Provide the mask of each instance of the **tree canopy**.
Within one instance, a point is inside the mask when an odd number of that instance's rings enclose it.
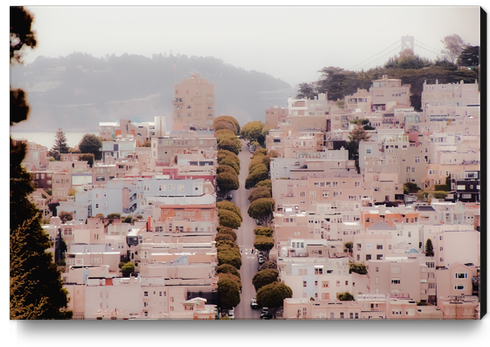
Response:
[[[241,145],[240,143],[237,143],[231,139],[227,138],[225,138],[217,143],[217,148],[220,150],[227,150],[236,154],[240,153]]]
[[[232,228],[223,226],[218,226],[217,228],[218,234],[227,234],[232,236],[234,242],[237,238],[237,235],[235,231]]]
[[[352,272],[360,274],[367,274],[367,269],[365,264],[363,263],[357,263],[350,261],[349,262],[349,273],[353,273]]]
[[[459,66],[474,67],[478,67],[480,64],[480,47],[478,46],[469,46],[463,50],[459,56],[457,61],[457,65]]]
[[[49,153],[55,160],[60,160],[60,154],[63,153],[67,153],[69,152],[69,148],[67,144],[67,139],[65,134],[61,128],[59,128],[56,133],[55,136],[54,144],[52,148]]]
[[[227,165],[231,167],[235,170],[235,174],[238,175],[239,175],[240,171],[240,162],[233,158],[233,157],[228,156],[226,157],[222,157],[218,162],[219,165]]]
[[[466,47],[466,45],[462,38],[458,35],[454,34],[444,37],[444,39],[440,41],[444,44],[445,50],[444,52],[450,61],[454,63],[455,61]]]
[[[272,283],[277,281],[278,275],[279,277],[279,273],[277,270],[273,269],[267,269],[258,272],[255,274],[252,280],[252,284],[254,285],[256,291],[257,291],[264,286]]]
[[[241,211],[237,205],[230,201],[219,201],[221,202],[217,202],[217,208],[220,209],[225,209],[231,211],[235,213],[239,216],[241,222],[243,221],[242,214],[241,216]]]
[[[265,227],[261,226],[254,229],[254,234],[258,236],[264,236],[271,237],[273,234],[273,229],[269,227]]]
[[[80,143],[79,144],[79,148],[82,153],[92,153],[97,160],[101,159],[101,151],[102,143],[99,138],[95,135],[91,134],[85,134]]]
[[[342,292],[338,293],[337,298],[338,296],[338,300],[343,301],[354,301],[355,299],[353,295],[346,291],[347,292]]]
[[[250,203],[260,198],[272,198],[272,192],[271,188],[264,186],[260,186],[258,187],[250,189],[250,193],[248,199]]]
[[[256,296],[258,305],[264,307],[269,307],[271,310],[273,315],[275,316],[275,310],[283,305],[284,299],[292,297],[293,293],[290,287],[283,283],[277,282],[273,282],[273,283],[266,285],[259,289]]]
[[[259,271],[265,270],[268,269],[273,269],[277,270],[277,265],[276,261],[273,261],[269,260],[265,262],[259,267]]]
[[[241,256],[231,249],[225,249],[220,251],[219,251],[217,256],[218,260],[218,265],[228,264],[234,267],[239,270],[240,269],[242,264],[241,257]]]
[[[239,187],[239,181],[237,175],[229,172],[222,172],[218,174],[217,173],[216,179],[217,185],[220,191],[224,191],[226,192],[232,190],[237,190]]]
[[[237,306],[240,302],[240,297],[239,286],[230,278],[223,277],[218,280],[218,291],[219,305],[221,309],[228,310],[233,308]]]
[[[271,237],[264,236],[260,235],[255,236],[254,244],[254,248],[255,248],[268,254],[270,250],[274,247],[274,239]]]
[[[272,188],[272,183],[270,179],[266,179],[266,180],[259,181],[256,185],[256,187],[260,187],[263,186],[267,187]]]
[[[240,132],[240,126],[237,120],[234,118],[230,116],[223,115],[218,117],[213,121],[213,126],[215,131],[221,130],[223,129],[227,129],[234,132],[235,135],[238,135]]]
[[[239,271],[233,266],[229,264],[223,264],[219,266],[218,265],[217,272],[218,274],[223,273],[230,273],[238,277],[239,278],[241,277]]]
[[[432,257],[434,256],[434,252],[433,245],[431,239],[427,239],[425,246],[425,256],[428,257]]]
[[[273,213],[275,209],[275,201],[272,199],[260,198],[251,203],[248,210],[248,213],[250,217],[261,221],[267,225],[272,221],[273,217]]]
[[[247,177],[245,181],[245,188],[247,189],[254,188],[257,183],[261,181],[265,180],[269,178],[269,170],[268,170],[266,165],[262,164],[258,164],[253,170]]]
[[[241,136],[245,139],[251,141],[258,140],[259,136],[262,135],[262,131],[264,127],[264,124],[260,121],[253,121],[244,125],[242,129],[241,130]]]
[[[219,223],[222,227],[223,226],[229,227],[233,229],[237,229],[241,226],[241,222],[240,218],[236,213],[229,210],[223,209],[218,209],[218,213]]]

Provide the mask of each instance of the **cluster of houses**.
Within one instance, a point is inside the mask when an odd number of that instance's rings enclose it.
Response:
[[[313,99],[288,99],[288,107],[273,107],[265,111],[265,126],[273,126],[266,137],[266,148],[279,152],[279,157],[271,159],[270,172],[275,203],[274,226],[275,247],[270,251],[270,259],[277,261],[280,280],[292,288],[294,297],[285,300],[283,317],[287,319],[474,319],[479,317],[480,235],[480,98],[477,84],[423,84],[422,112],[416,112],[410,105],[410,86],[384,76],[374,82],[369,91],[361,90],[345,98],[343,108],[322,94]],[[215,319],[218,301],[216,268],[218,264],[215,238],[218,221],[216,206],[217,147],[213,127],[215,117],[214,85],[195,72],[192,77],[174,85],[172,130],[168,130],[165,117],[155,117],[154,122],[133,122],[126,120],[99,123],[99,134],[102,139],[102,158],[92,165],[80,160],[81,153],[62,153],[59,161],[50,161],[46,147],[27,141],[28,151],[24,163],[38,188],[31,197],[50,222],[43,226],[53,242],[61,236],[66,244],[64,284],[70,295],[69,309],[73,311],[75,319]],[[359,171],[347,148],[350,133],[359,119],[367,119],[375,130],[367,130],[370,139],[359,144]],[[404,195],[404,184],[411,183],[428,192],[445,183],[448,176],[450,184],[445,198],[419,199],[416,193]],[[120,262],[133,262],[138,276],[122,277]],[[367,275],[349,271],[351,263],[365,264]],[[425,247],[428,239],[432,241],[434,256],[426,256]],[[339,301],[338,294],[351,293],[356,300]],[[60,212],[71,213],[72,220],[62,222]],[[124,222],[129,215],[133,223]]]
[[[274,230],[275,246],[269,257],[277,262],[281,280],[293,289],[293,297],[285,300],[283,317],[287,319],[474,319],[479,317],[480,233],[480,121],[478,83],[434,84],[423,83],[422,112],[416,112],[410,105],[410,85],[402,85],[401,80],[384,77],[373,82],[370,90],[358,90],[355,94],[346,96],[343,105],[328,100],[325,93],[313,99],[288,99],[288,107],[274,107],[266,110],[265,125],[273,127],[267,137],[267,148],[279,152],[279,158],[272,158],[270,165],[273,197],[275,201]],[[353,156],[349,159],[348,140],[357,120],[371,125],[374,130],[365,130],[369,139],[359,143],[357,170]],[[350,271],[351,263],[365,265],[367,274]],[[442,185],[446,191],[441,199],[432,196],[431,191],[440,190]],[[419,194],[404,192],[405,186],[419,187]],[[350,293],[355,300],[340,301],[339,294]],[[432,244],[434,254],[426,254],[425,249],[428,238]],[[427,191],[425,199],[421,192]]]

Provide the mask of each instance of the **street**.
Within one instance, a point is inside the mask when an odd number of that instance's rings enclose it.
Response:
[[[254,219],[250,218],[247,213],[249,205],[248,197],[249,191],[245,189],[245,180],[248,175],[248,167],[250,163],[250,153],[246,144],[246,141],[242,140],[242,150],[238,156],[240,160],[240,174],[239,176],[240,186],[238,190],[233,192],[233,202],[240,208],[243,219],[241,226],[237,231],[237,241],[242,253],[242,265],[240,271],[242,287],[241,300],[240,304],[235,309],[235,313],[236,319],[260,319],[260,309],[252,309],[250,305],[250,299],[256,297],[255,289],[252,283],[252,279],[258,270],[258,260],[255,252],[251,254],[255,237],[253,231],[256,226]]]

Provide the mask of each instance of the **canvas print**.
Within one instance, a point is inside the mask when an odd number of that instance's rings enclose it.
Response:
[[[388,7],[270,6],[78,6],[11,6],[10,11],[10,320],[111,320],[479,320],[486,312],[482,286],[481,189],[481,93],[480,24],[485,13],[479,6]]]

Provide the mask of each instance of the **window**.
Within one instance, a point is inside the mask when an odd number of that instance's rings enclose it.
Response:
[[[464,290],[466,289],[466,285],[464,284],[455,284],[454,289],[457,290]]]
[[[455,273],[455,277],[456,279],[460,279],[467,278],[467,273]]]
[[[383,245],[381,244],[377,244],[377,248],[378,250],[382,250],[383,249]]]
[[[148,291],[145,291],[144,294],[144,296],[148,296]]]
[[[340,312],[340,318],[343,319],[344,319],[344,312]]]
[[[322,293],[322,300],[329,300],[329,293]]]
[[[305,281],[303,281],[303,287],[307,287],[307,282]]]
[[[394,278],[391,280],[391,284],[400,284],[400,279],[398,278]]]
[[[325,288],[329,288],[329,281],[322,281],[322,287]]]
[[[336,286],[339,287],[340,287],[340,282],[338,279],[336,282]]]
[[[371,260],[372,256],[371,258],[371,254],[366,254],[366,261]]]
[[[315,275],[322,275],[323,273],[323,269],[321,268],[316,268],[315,271]]]
[[[299,196],[302,197],[306,197],[306,193],[307,192],[303,191],[301,192],[300,192]]]
[[[314,198],[315,196],[316,198],[316,191],[310,191],[310,195],[309,193],[310,197]]]

